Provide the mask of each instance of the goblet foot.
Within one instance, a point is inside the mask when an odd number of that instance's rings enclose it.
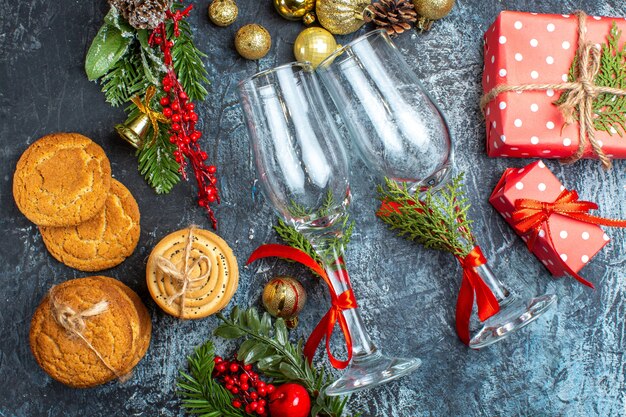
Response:
[[[364,355],[355,355],[350,365],[341,377],[327,388],[325,394],[331,396],[343,395],[358,391],[371,388],[398,378],[410,373],[418,368],[421,364],[421,360],[417,358],[402,358],[388,357],[383,355],[375,349],[372,353]]]
[[[510,295],[511,299],[509,302],[501,303],[501,309],[499,313],[491,317],[484,322],[482,328],[474,334],[470,341],[469,346],[474,349],[482,348],[497,342],[505,338],[514,332],[528,325],[555,305],[558,296],[551,294],[547,294],[525,301]]]

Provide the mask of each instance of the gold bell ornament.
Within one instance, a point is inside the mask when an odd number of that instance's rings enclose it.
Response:
[[[420,30],[425,31],[430,29],[434,20],[440,19],[448,15],[454,6],[455,0],[412,0],[416,11],[419,16],[415,26]]]
[[[265,56],[269,51],[271,47],[271,37],[268,31],[263,26],[256,24],[249,24],[240,28],[235,35],[235,47],[238,53],[244,58],[251,60],[256,60]]]
[[[149,130],[151,122],[149,116],[144,113],[140,113],[140,114],[122,124],[115,125],[115,129],[121,138],[125,140],[134,147],[138,149],[143,146]]]
[[[314,0],[274,0],[273,3],[276,10],[282,17],[288,20],[303,20],[305,25],[311,25],[315,20],[314,10],[316,1]]]
[[[307,299],[305,289],[299,281],[291,277],[275,277],[267,283],[264,288],[262,298],[263,303],[269,314],[275,317],[283,318],[287,327],[294,328],[298,322],[298,314],[302,311]]]
[[[210,20],[216,25],[222,27],[226,27],[233,23],[237,19],[238,13],[238,8],[234,0],[213,0],[210,4],[208,10],[208,15]]]
[[[326,58],[340,48],[332,34],[325,29],[318,27],[311,27],[303,30],[297,37],[294,44],[294,53],[295,57],[298,62],[310,62],[315,69],[325,58]]]
[[[364,16],[367,6],[371,5],[371,0],[317,0],[316,5],[316,15],[320,24],[331,33],[335,35],[343,35],[352,33],[359,29],[365,23]]]

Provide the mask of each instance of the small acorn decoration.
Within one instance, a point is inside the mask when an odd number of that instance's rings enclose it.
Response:
[[[283,276],[274,278],[267,283],[264,288],[262,298],[263,304],[270,315],[284,319],[287,327],[294,328],[298,322],[298,315],[302,310],[307,300],[307,296],[304,288],[300,282],[292,277]]]
[[[222,27],[226,27],[233,23],[237,19],[238,13],[238,8],[234,0],[213,0],[210,4],[208,10],[208,15],[210,20],[216,25]]]
[[[263,26],[256,24],[249,24],[240,28],[235,35],[235,47],[238,53],[244,58],[251,60],[257,60],[265,56],[269,51],[271,47],[271,37],[268,31]]]

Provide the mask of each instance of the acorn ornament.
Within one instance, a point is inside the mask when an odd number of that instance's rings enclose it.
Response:
[[[262,299],[264,306],[270,315],[284,319],[287,327],[294,328],[298,322],[298,315],[302,310],[306,302],[307,298],[305,290],[301,283],[294,278],[285,276],[273,278],[265,286],[263,292]]]
[[[271,37],[268,31],[263,26],[256,24],[249,24],[240,28],[235,35],[235,47],[238,53],[244,58],[251,60],[257,60],[265,56],[269,51],[271,47]]]
[[[430,29],[434,20],[440,19],[448,15],[454,6],[455,0],[413,0],[415,10],[419,16],[419,17],[416,23],[416,28],[425,31]]]
[[[238,8],[234,0],[213,0],[210,4],[208,10],[208,15],[210,20],[216,25],[222,27],[226,27],[233,23],[237,19],[238,13]]]
[[[294,53],[295,57],[298,62],[310,62],[315,69],[323,60],[336,51],[340,47],[331,33],[324,29],[319,27],[311,27],[303,30],[297,37],[294,44]]]
[[[305,25],[310,25],[315,21],[315,17],[313,10],[315,7],[315,0],[274,0],[273,3],[276,10],[285,19],[294,21],[301,20],[303,21]]]

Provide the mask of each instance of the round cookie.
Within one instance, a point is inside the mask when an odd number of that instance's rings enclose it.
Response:
[[[44,299],[35,312],[31,321],[30,338],[30,348],[36,360],[46,373],[58,381],[70,386],[80,388],[92,387],[109,381],[126,373],[127,364],[130,359],[127,353],[132,350],[133,340],[133,330],[128,316],[133,305],[116,292],[106,291],[94,285],[91,279],[74,279],[58,285]],[[75,313],[83,312],[93,307],[103,300],[107,302],[107,309],[99,314],[83,318],[84,326],[81,332],[86,341],[71,333],[58,322],[55,313],[51,296],[57,305],[70,307]],[[88,344],[89,342],[115,372],[111,371]]]
[[[113,179],[103,210],[91,219],[76,226],[58,227],[49,227],[41,226],[40,231],[48,251],[58,260],[68,266],[83,271],[99,271],[113,267],[123,262],[135,250],[140,234],[140,213],[136,202],[129,190],[118,181]]]
[[[107,198],[111,181],[111,170],[109,161],[101,147],[90,139],[77,133],[54,133],[43,137],[32,144],[22,155],[18,161],[13,181],[13,195],[19,210],[30,220],[39,226],[65,226],[76,225],[90,219],[100,212]]]
[[[228,303],[238,287],[238,268],[237,261],[231,249],[223,239],[211,232],[203,229],[192,228],[177,231],[163,238],[154,248],[149,258],[146,270],[147,285],[153,299],[168,314],[186,319],[194,319],[206,317],[224,308]],[[184,308],[181,312],[181,305],[182,297],[177,297],[168,304],[168,300],[181,290],[182,283],[158,267],[157,258],[162,257],[172,263],[179,271],[183,268],[190,231],[193,239],[188,264],[190,280],[205,276],[202,280],[189,283],[185,295]],[[196,262],[202,256],[206,257],[208,261]]]

